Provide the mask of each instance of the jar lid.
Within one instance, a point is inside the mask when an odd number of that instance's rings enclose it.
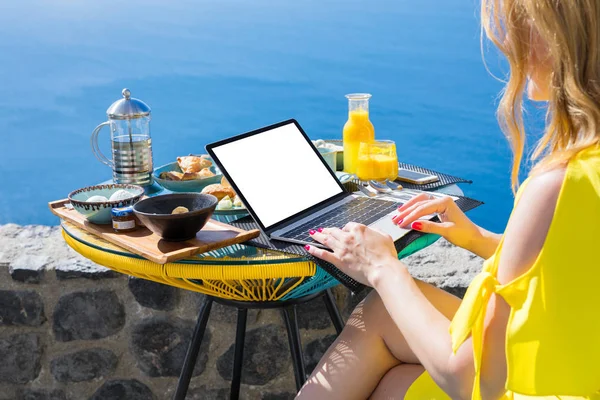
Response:
[[[119,120],[130,119],[136,119],[150,115],[151,109],[147,104],[140,100],[135,98],[131,98],[130,90],[126,88],[122,90],[123,99],[114,102],[107,110],[108,119],[115,119]]]
[[[124,207],[112,208],[111,213],[113,217],[125,217],[130,216],[134,214],[133,207],[131,206],[128,206]]]

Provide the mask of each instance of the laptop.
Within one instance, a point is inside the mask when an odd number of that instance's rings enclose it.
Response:
[[[348,191],[336,177],[335,172],[329,168],[317,149],[296,120],[292,119],[207,145],[206,149],[240,198],[262,231],[271,239],[300,244],[310,244],[324,248],[310,237],[309,230],[321,227],[333,227],[342,228],[349,222],[357,222],[387,233],[396,241],[409,232],[392,223],[392,215],[402,203],[380,199],[359,196]]]

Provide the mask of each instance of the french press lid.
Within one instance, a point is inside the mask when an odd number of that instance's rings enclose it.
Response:
[[[136,119],[150,115],[151,110],[149,106],[139,99],[131,98],[129,89],[126,88],[122,90],[123,99],[114,102],[107,110],[107,114],[109,119],[123,120],[128,119]]]

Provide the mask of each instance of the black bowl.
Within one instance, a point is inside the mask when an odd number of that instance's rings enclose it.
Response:
[[[211,217],[216,207],[218,201],[215,196],[198,193],[177,193],[157,196],[145,199],[135,204],[133,208],[135,214],[146,227],[163,239],[169,241],[183,241],[193,239]],[[190,212],[179,214],[170,214],[177,206],[182,206],[187,208]]]

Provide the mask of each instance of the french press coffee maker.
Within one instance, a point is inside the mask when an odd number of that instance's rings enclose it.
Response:
[[[148,105],[138,99],[132,98],[129,89],[122,89],[123,98],[114,102],[107,110],[108,121],[102,123],[95,128],[91,136],[91,144],[94,154],[100,161],[113,169],[113,179],[114,183],[135,184],[143,186],[153,185],[153,165],[151,140],[149,123],[151,110]],[[110,126],[111,138],[112,159],[108,159],[100,150],[98,143],[98,134],[104,126]]]

